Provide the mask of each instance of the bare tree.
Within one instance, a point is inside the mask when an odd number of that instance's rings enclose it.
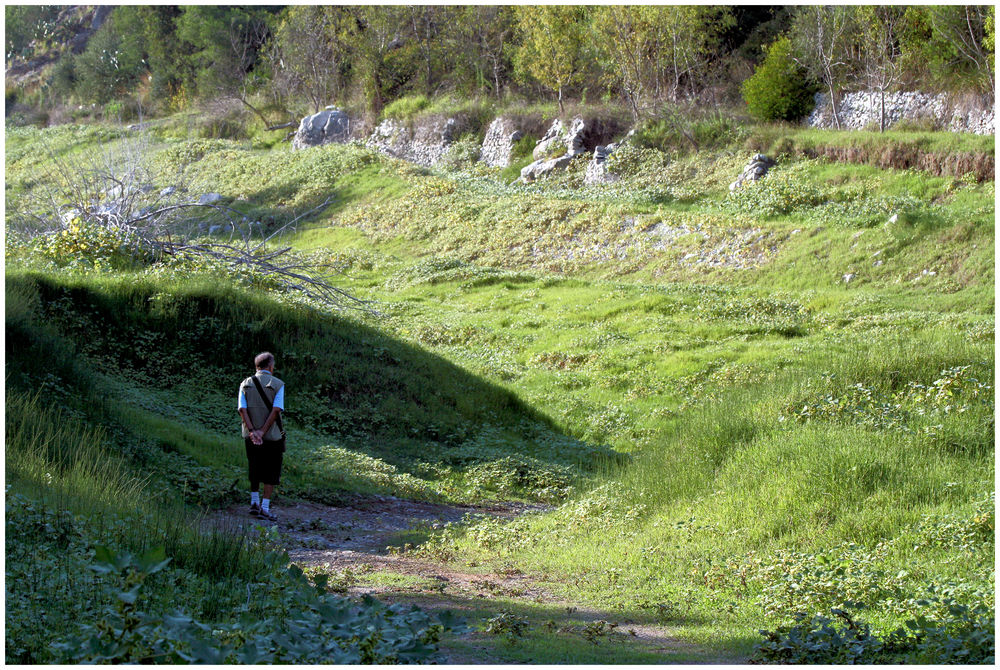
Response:
[[[848,59],[844,56],[850,21],[850,8],[842,6],[802,6],[793,17],[792,32],[792,40],[800,54],[794,59],[805,67],[812,76],[824,83],[828,90],[835,122],[838,129],[841,128],[836,92],[842,81],[841,72],[848,66]]]
[[[154,184],[163,181],[149,169],[146,159],[150,152],[149,140],[144,134],[136,134],[83,156],[68,157],[50,152],[52,169],[38,196],[8,222],[28,238],[60,233],[81,221],[109,232],[137,258],[160,258],[171,255],[207,260],[235,269],[248,269],[268,277],[282,289],[302,294],[324,305],[337,309],[358,308],[373,312],[368,304],[333,285],[331,281],[337,269],[329,265],[307,261],[293,253],[291,247],[274,245],[301,221],[329,204],[329,199],[268,232],[260,222],[254,222],[238,209],[211,198],[194,198],[187,195],[182,172],[171,186],[159,190]]]
[[[905,6],[859,6],[854,8],[858,32],[861,73],[869,92],[879,96],[880,114],[880,131],[884,132],[886,128],[885,99],[886,93],[899,84],[901,76],[899,34],[904,20]]]

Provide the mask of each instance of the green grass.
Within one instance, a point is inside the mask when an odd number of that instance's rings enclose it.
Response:
[[[285,494],[332,503],[348,491],[461,502],[505,498],[553,502],[554,512],[508,522],[490,521],[428,540],[422,550],[439,558],[542,574],[562,596],[644,620],[658,616],[683,643],[708,647],[714,659],[746,655],[760,628],[773,627],[797,608],[820,612],[847,599],[868,599],[867,620],[881,627],[897,625],[921,609],[913,602],[932,584],[956,585],[957,600],[971,602],[992,589],[992,517],[982,510],[993,487],[994,183],[789,156],[753,190],[730,196],[727,186],[749,158],[741,147],[673,159],[649,150],[623,150],[614,157],[622,182],[583,188],[583,161],[539,185],[508,185],[499,171],[473,167],[461,172],[418,169],[355,147],[262,151],[245,142],[162,139],[150,152],[158,175],[186,170],[191,189],[216,191],[270,222],[335,198],[286,239],[299,251],[343,270],[337,285],[377,302],[383,318],[324,314],[258,288],[235,288],[216,274],[180,277],[170,271],[74,272],[54,269],[19,247],[9,246],[6,294],[8,389],[77,414],[89,440],[128,447],[121,460],[191,506],[235,501],[243,463],[230,391],[257,350],[272,349],[296,399],[288,414],[291,450]],[[46,159],[33,149],[44,136],[55,153],[80,153],[72,130],[18,131],[7,138],[8,212],[46,182]],[[807,147],[851,142],[868,151],[897,143],[928,152],[992,152],[992,140],[935,133],[856,134],[779,128],[774,133]],[[578,635],[534,632],[518,645],[487,644],[485,657],[502,661],[613,662],[616,646],[581,647]],[[21,486],[35,494],[51,460],[36,447],[18,452]],[[78,497],[100,476],[118,483],[118,470],[91,472],[70,458],[59,472]],[[193,409],[177,401],[175,380],[194,373],[202,380],[203,402]],[[87,403],[73,403],[81,370],[93,381]],[[544,608],[510,602],[541,623]],[[97,147],[99,131],[86,131],[82,147]],[[702,649],[679,658],[706,659]]]
[[[890,130],[881,133],[876,131],[839,131],[830,129],[773,127],[761,126],[756,130],[764,142],[770,133],[781,138],[789,138],[798,151],[823,146],[853,147],[871,149],[881,149],[889,147],[917,148],[928,153],[948,154],[953,153],[975,153],[994,154],[994,140],[992,136],[982,136],[969,133],[928,132],[916,131]],[[772,145],[772,151],[777,145]]]

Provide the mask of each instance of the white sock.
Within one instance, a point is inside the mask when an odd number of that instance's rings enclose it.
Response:
[[[254,504],[259,505],[260,503],[260,499],[259,492],[254,491],[250,493],[251,499],[251,504],[254,505]]]
[[[270,499],[264,498],[261,502],[261,509],[264,511],[269,511],[270,501]]]

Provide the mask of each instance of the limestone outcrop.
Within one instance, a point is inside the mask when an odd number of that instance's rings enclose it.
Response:
[[[497,117],[490,125],[487,130],[481,147],[480,158],[487,166],[503,168],[509,166],[514,144],[524,136],[523,132],[516,128],[512,120],[502,117]]]
[[[386,119],[377,126],[367,141],[368,146],[388,155],[428,167],[435,165],[442,159],[450,146],[458,137],[464,126],[458,118],[438,118],[424,121],[412,126],[395,119]]]
[[[350,119],[345,112],[335,107],[329,107],[322,111],[302,119],[292,141],[293,150],[314,146],[319,146],[333,142],[340,143],[346,143],[350,138]]]

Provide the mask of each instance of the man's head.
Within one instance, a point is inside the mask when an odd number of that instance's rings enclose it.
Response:
[[[255,357],[254,363],[257,370],[265,370],[273,371],[275,359],[273,355],[269,352],[262,352]]]

